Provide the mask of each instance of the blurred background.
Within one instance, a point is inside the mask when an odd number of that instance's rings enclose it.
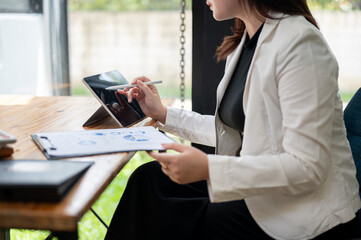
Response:
[[[162,97],[172,97],[178,102],[180,98],[181,74],[184,59],[184,71],[186,108],[192,108],[192,66],[192,0],[185,0],[185,28],[181,26],[182,22],[181,6],[182,0],[0,0],[0,94],[21,94],[41,96],[66,95],[92,95],[81,82],[84,77],[118,69],[130,82],[136,76],[144,75],[154,80],[163,80],[163,84],[157,86]],[[308,0],[309,4],[314,15],[339,64],[339,83],[341,96],[346,104],[361,85],[361,0]],[[151,160],[145,152],[138,152],[114,180],[92,208],[102,217],[105,222],[109,223],[131,172],[140,165]],[[79,224],[79,239],[103,239],[107,231],[91,212],[87,212]],[[49,232],[43,231],[11,229],[11,239],[45,239]],[[181,48],[181,30],[184,30],[184,52]],[[204,89],[206,95],[209,89]]]
[[[130,81],[137,76],[144,75],[155,80],[163,80],[160,90],[163,96],[179,96],[180,48],[180,4],[178,0],[71,0],[67,1],[57,0],[0,0],[0,94],[63,95],[89,95],[88,91],[81,82],[84,77],[108,71],[118,69]],[[191,80],[192,38],[191,40],[192,22],[190,9],[191,1],[189,0],[186,9],[185,51],[186,95],[190,99]]]
[[[136,76],[143,75],[155,80],[161,79],[165,83],[159,86],[162,96],[178,98],[179,94],[180,76],[180,0],[19,0],[0,0],[0,94],[26,94],[43,96],[52,95],[90,95],[81,82],[84,77],[117,69],[130,81]],[[361,23],[361,0],[309,0],[312,11],[333,51],[340,65],[339,86],[344,97],[352,94],[361,84],[361,27],[356,24]],[[185,92],[187,100],[191,98],[192,73],[192,25],[191,0],[187,0],[185,25]]]

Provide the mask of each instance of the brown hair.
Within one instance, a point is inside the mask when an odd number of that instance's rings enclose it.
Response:
[[[284,13],[291,15],[299,15],[303,16],[311,23],[318,28],[317,22],[312,15],[309,9],[307,4],[307,0],[239,0],[241,4],[246,5],[243,1],[247,1],[248,6],[250,11],[254,11],[260,14],[260,17],[273,18],[267,13],[271,10]],[[225,37],[221,45],[217,48],[216,55],[218,62],[226,59],[228,55],[232,53],[236,48],[240,42],[243,35],[245,29],[245,25],[243,21],[237,18],[236,17],[234,26],[232,29],[233,31],[233,35]]]

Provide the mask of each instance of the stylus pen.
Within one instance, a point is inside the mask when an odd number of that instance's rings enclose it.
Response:
[[[125,84],[121,85],[118,85],[105,88],[107,90],[115,90],[119,89],[128,88],[136,87],[138,85],[134,84]],[[144,82],[145,85],[158,84],[162,83],[162,80],[155,80],[157,81],[152,81]]]

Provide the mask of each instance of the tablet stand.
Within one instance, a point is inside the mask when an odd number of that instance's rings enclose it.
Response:
[[[103,106],[100,106],[94,114],[92,115],[91,116],[83,125],[83,127],[88,126],[94,123],[103,119],[108,116],[109,116],[109,114],[106,109],[105,110]]]

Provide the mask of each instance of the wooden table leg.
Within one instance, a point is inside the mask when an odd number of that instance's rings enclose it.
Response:
[[[10,229],[0,229],[0,240],[10,240]]]

